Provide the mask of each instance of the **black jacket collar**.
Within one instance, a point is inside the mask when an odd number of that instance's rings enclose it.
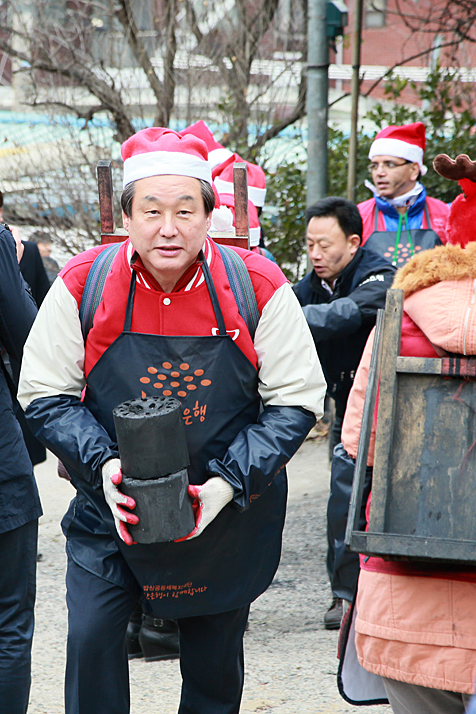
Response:
[[[332,297],[338,297],[341,292],[345,290],[346,286],[352,282],[355,273],[364,255],[364,251],[359,247],[353,258],[345,267],[335,282]],[[310,287],[313,291],[325,294],[328,294],[330,299],[331,295],[323,286],[321,280],[313,270],[311,274],[310,283]]]

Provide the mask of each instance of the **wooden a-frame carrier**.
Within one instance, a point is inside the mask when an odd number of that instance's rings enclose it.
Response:
[[[390,289],[387,294],[386,309],[379,312],[364,407],[346,535],[346,545],[352,551],[394,559],[434,561],[457,563],[476,563],[476,358],[455,355],[432,359],[399,356],[403,307],[403,290]],[[371,502],[368,532],[359,530],[359,520],[371,431],[378,394],[378,411]]]

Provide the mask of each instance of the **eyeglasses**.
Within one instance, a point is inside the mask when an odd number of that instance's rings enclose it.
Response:
[[[367,166],[367,170],[371,173],[375,172],[381,165],[384,169],[393,170],[413,162],[406,160],[402,163],[398,163],[391,161],[384,161],[380,163],[372,162]]]

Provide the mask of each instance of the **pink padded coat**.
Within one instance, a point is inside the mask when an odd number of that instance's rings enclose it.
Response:
[[[472,694],[476,675],[476,568],[456,568],[450,571],[443,568],[386,562],[377,558],[371,558],[362,565],[357,595],[356,646],[359,662],[368,671],[386,677],[423,686]],[[470,243],[465,249],[455,246],[442,246],[418,255],[396,274],[394,286],[405,290],[401,348],[401,355],[436,357],[448,352],[470,355],[476,355],[476,244]],[[342,431],[342,442],[347,452],[355,459],[374,333],[369,338],[350,394]],[[369,453],[369,464],[373,463],[374,434]]]

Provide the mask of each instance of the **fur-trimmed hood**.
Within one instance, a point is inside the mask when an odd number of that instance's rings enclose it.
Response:
[[[404,310],[436,349],[451,353],[466,355],[476,355],[476,243],[470,243],[464,249],[456,245],[441,246],[421,253],[408,262],[395,276],[393,287],[403,289],[405,293]]]
[[[469,278],[476,279],[476,242],[470,242],[465,249],[457,245],[451,245],[439,246],[416,255],[402,268],[397,271],[392,288],[399,288],[404,290],[406,298],[418,291],[444,281],[464,280]]]

